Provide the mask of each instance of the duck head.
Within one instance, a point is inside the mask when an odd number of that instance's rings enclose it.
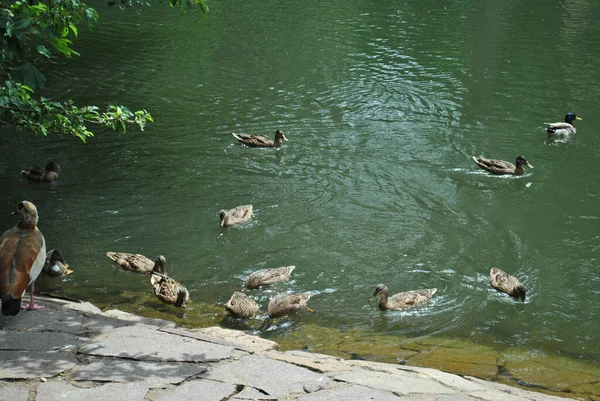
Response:
[[[166,271],[165,267],[166,261],[165,257],[163,255],[159,255],[155,261],[155,264],[152,271],[162,274],[166,275]]]
[[[387,286],[383,284],[380,284],[376,286],[375,290],[371,299],[372,300],[376,298],[381,295],[387,295],[389,292],[389,290]]]
[[[577,116],[575,113],[571,112],[570,112],[566,114],[565,118],[565,122],[572,125],[572,122],[575,120],[582,120],[582,118]]]
[[[281,130],[277,130],[275,134],[275,138],[276,142],[277,140],[284,141],[288,141],[284,134]]]
[[[46,172],[48,172],[52,171],[58,173],[62,172],[61,171],[60,165],[57,163],[52,161],[48,163],[47,164],[45,168]]]
[[[221,210],[219,214],[220,220],[220,227],[223,227],[225,224],[225,220],[227,216],[227,211],[225,210]]]
[[[527,160],[524,156],[518,156],[516,160],[516,163],[517,167],[521,167],[524,165],[528,166],[528,167],[533,169],[534,168]]]
[[[20,218],[19,227],[36,227],[38,220],[38,214],[37,209],[34,204],[28,201],[23,201],[18,204],[17,209],[18,210],[12,211],[12,215],[18,215]]]

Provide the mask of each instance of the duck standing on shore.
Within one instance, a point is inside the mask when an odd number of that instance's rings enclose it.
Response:
[[[376,286],[372,299],[379,297],[381,297],[378,307],[382,310],[397,310],[409,308],[421,305],[427,304],[432,297],[437,292],[437,288],[414,290],[404,292],[395,294],[389,297],[389,288],[383,284],[380,284]]]
[[[226,210],[225,209],[221,210],[219,214],[220,218],[220,227],[228,227],[233,226],[239,224],[245,223],[251,220],[252,216],[253,209],[252,205],[243,205],[232,209]]]
[[[155,261],[153,261],[145,256],[140,254],[135,254],[116,252],[107,252],[106,255],[108,257],[124,269],[141,274],[150,274],[161,266],[164,268],[166,261],[165,257],[163,255],[159,255]]]
[[[45,182],[53,182],[58,180],[61,170],[60,165],[57,163],[52,161],[46,164],[45,170],[36,166],[26,169],[21,170],[21,174],[27,178],[34,181]]]
[[[46,257],[46,247],[44,237],[37,226],[38,220],[37,209],[33,203],[27,201],[23,201],[18,204],[17,210],[12,213],[20,217],[19,223],[14,227],[5,231],[0,238],[0,293],[2,304],[2,315],[17,315],[21,307],[22,295],[28,285],[30,288],[30,303],[26,306],[26,310],[34,310],[44,308],[35,304],[34,299],[34,283],[43,268]]]
[[[275,138],[276,139],[272,140],[265,136],[261,135],[254,135],[240,134],[232,133],[233,136],[241,143],[247,146],[252,147],[265,147],[269,148],[276,147],[280,147],[287,139],[284,134],[281,130],[277,130],[275,134]]]
[[[490,283],[492,287],[501,292],[509,294],[512,298],[519,299],[523,302],[525,302],[526,294],[526,290],[523,284],[515,277],[507,273],[500,269],[493,267],[490,271]]]

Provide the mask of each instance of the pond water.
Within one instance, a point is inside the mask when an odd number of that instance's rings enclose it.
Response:
[[[92,3],[102,18],[91,33],[83,31],[75,46],[82,56],[69,60],[57,59],[49,65],[47,96],[100,105],[117,103],[150,111],[156,121],[141,134],[132,129],[126,135],[101,131],[86,144],[65,137],[40,138],[3,129],[0,139],[0,185],[5,193],[0,222],[6,229],[16,222],[9,214],[21,199],[33,200],[40,212],[40,227],[50,247],[62,250],[75,273],[65,279],[39,278],[37,289],[54,295],[88,300],[100,306],[171,319],[191,327],[215,324],[257,332],[260,321],[240,322],[225,316],[224,305],[250,272],[260,268],[296,265],[291,282],[249,292],[263,307],[276,292],[312,292],[310,307],[316,310],[276,320],[261,334],[287,347],[392,362],[402,358],[412,363],[539,387],[582,398],[600,395],[600,307],[599,118],[596,99],[600,98],[600,3],[591,0],[537,2],[523,1],[353,1],[251,2],[231,0],[213,3],[207,20],[193,12],[188,15],[159,3],[140,8],[106,8],[105,2]],[[168,273],[186,285],[192,300],[186,312],[161,304],[151,293],[148,278],[116,270],[105,255],[107,250],[166,256]],[[385,283],[392,292],[435,287],[439,290],[428,306],[404,312],[382,312],[368,300],[378,283]],[[474,166],[471,154],[513,161],[523,154],[535,168],[520,177],[491,176]],[[525,305],[489,287],[489,271],[494,265],[516,275],[528,289]],[[20,167],[57,160],[64,170],[56,186],[28,182],[18,176]],[[252,149],[236,144],[231,132],[272,135],[280,128],[290,140],[280,149]],[[576,135],[567,142],[548,141],[543,123],[561,121],[569,110],[583,117]],[[253,203],[255,219],[244,227],[219,228],[218,210]],[[490,354],[490,375],[461,369],[481,363],[469,358]],[[441,349],[461,351],[449,356],[433,355]]]

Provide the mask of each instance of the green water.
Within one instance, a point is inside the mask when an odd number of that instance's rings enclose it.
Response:
[[[310,305],[317,313],[304,313],[274,322],[263,335],[283,343],[300,335],[306,348],[327,352],[333,331],[352,349],[352,341],[408,341],[452,338],[491,348],[516,349],[596,366],[600,360],[599,181],[598,177],[600,72],[600,4],[596,1],[402,1],[210,2],[208,20],[157,4],[123,11],[94,2],[102,17],[92,34],[82,31],[76,46],[82,57],[52,62],[46,95],[102,105],[113,102],[149,110],[156,121],[143,134],[101,132],[85,146],[70,138],[38,138],[1,129],[0,185],[4,198],[0,222],[5,229],[16,223],[9,214],[21,199],[33,200],[40,212],[40,227],[50,247],[61,249],[75,273],[63,280],[40,278],[40,290],[148,315],[172,318],[191,327],[219,323],[227,327],[257,329],[223,316],[224,304],[252,270],[296,264],[293,280],[277,287],[249,292],[263,306],[276,291],[313,292]],[[150,257],[165,254],[169,274],[188,286],[192,302],[185,313],[161,304],[151,294],[147,278],[120,272],[104,255],[106,251],[139,252]],[[428,307],[412,311],[383,313],[366,301],[380,281],[393,292],[437,286],[438,292]],[[473,165],[471,154],[513,160],[522,153],[535,168],[520,178],[490,177]],[[489,270],[493,265],[516,274],[527,288],[527,303],[521,305],[489,288]],[[18,177],[20,167],[56,159],[64,170],[58,185],[38,185]],[[277,128],[283,130],[290,141],[280,149],[251,149],[235,144],[231,131],[272,135]],[[561,121],[568,110],[582,116],[576,136],[566,144],[547,141],[543,122]],[[252,202],[256,217],[247,227],[221,229],[218,223],[218,210]]]

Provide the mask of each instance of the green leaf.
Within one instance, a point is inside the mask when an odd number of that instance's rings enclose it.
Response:
[[[78,37],[78,31],[75,25],[71,22],[69,22],[69,26],[71,30],[76,38]]]
[[[41,54],[45,56],[50,59],[51,58],[51,54],[50,51],[43,45],[41,44],[36,46],[37,51]]]

